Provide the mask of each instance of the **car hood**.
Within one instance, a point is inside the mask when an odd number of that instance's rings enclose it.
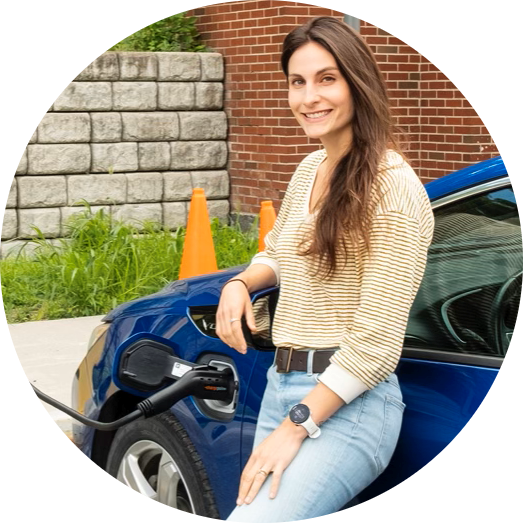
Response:
[[[161,290],[153,294],[124,303],[112,310],[102,319],[106,322],[110,322],[120,317],[134,315],[161,309],[169,308],[183,310],[190,306],[218,305],[221,288],[226,281],[244,270],[248,264],[243,264],[213,273],[188,278],[169,283]]]

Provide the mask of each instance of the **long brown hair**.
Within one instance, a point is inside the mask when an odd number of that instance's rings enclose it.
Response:
[[[333,17],[315,17],[289,33],[284,40],[281,61],[283,72],[288,79],[288,62],[296,50],[309,42],[316,42],[325,48],[334,58],[341,73],[348,83],[354,104],[354,114],[351,122],[353,137],[351,146],[339,160],[334,168],[330,181],[328,192],[318,212],[314,233],[309,246],[299,254],[319,256],[318,271],[323,269],[327,278],[337,270],[337,247],[342,246],[346,261],[349,247],[363,241],[368,249],[370,245],[370,233],[368,228],[371,191],[382,159],[387,149],[391,148],[402,153],[395,134],[385,82],[372,52],[360,35],[346,24]]]

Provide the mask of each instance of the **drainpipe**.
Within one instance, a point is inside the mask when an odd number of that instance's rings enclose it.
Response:
[[[344,22],[348,25],[354,29],[359,32],[360,30],[360,21],[359,19],[349,15],[345,14],[344,17]]]

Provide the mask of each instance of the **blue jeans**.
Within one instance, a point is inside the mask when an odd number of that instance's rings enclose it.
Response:
[[[322,432],[318,439],[306,438],[297,455],[283,474],[278,493],[275,499],[269,499],[269,490],[272,479],[270,474],[254,500],[248,505],[244,504],[234,509],[226,521],[270,523],[292,521],[322,516],[336,512],[378,477],[388,465],[397,443],[405,407],[396,374],[392,374],[372,389],[363,393],[350,403],[343,406],[321,426]],[[268,383],[263,397],[254,440],[254,448],[282,423],[292,405],[300,402],[317,383],[318,374],[310,374],[303,372],[277,373],[274,364],[267,372]]]

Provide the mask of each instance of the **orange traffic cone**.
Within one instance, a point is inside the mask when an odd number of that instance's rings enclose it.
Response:
[[[179,275],[179,279],[215,272],[217,271],[217,266],[214,247],[211,230],[204,189],[200,188],[194,188],[192,194],[185,239]]]
[[[272,203],[272,201],[262,201],[261,204],[260,219],[259,242],[259,251],[263,251],[265,248],[265,244],[264,240],[266,235],[273,227],[276,220],[276,213]]]

